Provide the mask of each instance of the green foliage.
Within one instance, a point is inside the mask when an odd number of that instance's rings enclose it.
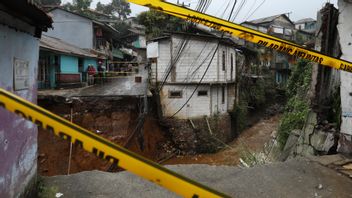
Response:
[[[161,35],[165,31],[181,31],[185,24],[184,20],[153,10],[143,12],[137,16],[137,22],[142,25],[146,26],[146,32],[149,37],[157,37]]]
[[[302,97],[305,96],[307,91],[308,91],[311,81],[312,70],[312,66],[308,61],[304,60],[299,60],[297,64],[293,68],[292,73],[289,80],[287,84],[287,94],[288,98],[290,98],[298,94],[298,95]]]
[[[71,3],[67,3],[63,5],[64,8],[70,11],[78,13],[89,17],[86,12],[90,6],[92,2],[92,0],[73,0],[73,2]]]
[[[242,144],[241,147],[239,154],[240,156],[240,162],[243,166],[248,167],[253,167],[258,165],[262,165],[266,164],[270,162],[270,158],[264,153],[266,152],[261,152],[257,153],[248,148],[247,146]],[[266,149],[268,148],[263,148]]]
[[[45,186],[45,185],[42,178],[40,177],[38,178],[37,187],[37,197],[42,198],[46,198],[55,197],[57,192],[59,192],[58,187],[54,186],[49,187]]]
[[[288,101],[286,105],[284,114],[281,120],[278,132],[278,140],[280,148],[283,149],[285,145],[291,131],[295,129],[302,129],[304,125],[307,116],[309,112],[309,99],[307,93],[309,90],[311,81],[312,69],[311,65],[308,61],[300,60],[294,67],[291,75],[287,85],[287,91]]]
[[[61,4],[61,0],[37,0],[38,2],[39,3],[43,5],[53,5],[57,6]]]
[[[108,4],[103,4],[99,2],[97,3],[96,10],[97,11],[101,12],[110,16],[116,17],[121,20],[124,19],[126,19],[130,14],[131,13],[130,4],[124,0],[112,0],[112,2]]]
[[[231,116],[234,121],[235,121],[236,131],[238,133],[239,133],[244,130],[247,126],[247,119],[248,109],[247,111],[248,104],[245,100],[241,100],[237,106],[236,103],[234,109],[231,113]]]
[[[255,79],[251,78],[243,78],[241,81],[241,100],[247,101],[248,105],[256,109],[260,108],[265,104],[273,100],[273,98],[276,94],[274,81],[272,79],[268,78],[264,78],[260,77]]]

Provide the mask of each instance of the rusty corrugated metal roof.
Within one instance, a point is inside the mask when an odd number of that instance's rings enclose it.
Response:
[[[40,40],[40,47],[48,50],[57,52],[70,55],[76,56],[89,57],[93,58],[97,58],[97,55],[96,55],[92,53],[87,50],[80,48],[71,44],[65,42],[57,38],[52,37],[44,35],[43,35],[41,39]]]

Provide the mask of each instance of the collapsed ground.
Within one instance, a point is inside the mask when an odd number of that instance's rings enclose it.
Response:
[[[195,164],[199,163],[221,165],[238,165],[240,157],[246,158],[246,155],[253,152],[259,152],[263,150],[265,144],[275,136],[277,127],[280,119],[280,115],[273,115],[256,114],[257,116],[252,118],[252,126],[240,134],[239,137],[230,142],[216,137],[210,138],[220,150],[213,154],[195,154],[198,152],[182,152],[177,146],[170,135],[167,127],[161,125],[152,112],[153,108],[145,120],[144,126],[139,134],[137,133],[131,140],[130,136],[135,130],[137,124],[142,101],[138,98],[114,98],[101,100],[89,99],[85,99],[75,100],[71,103],[65,103],[65,101],[59,98],[40,100],[39,104],[45,108],[69,120],[71,119],[71,106],[72,108],[72,121],[77,124],[94,132],[147,158],[159,163],[168,164]],[[55,136],[44,130],[40,130],[38,138],[39,150],[38,160],[39,174],[45,176],[63,175],[85,171],[93,170],[110,171],[119,171],[119,169],[111,169],[111,165],[107,162],[102,160],[78,147],[73,146],[71,158],[71,164],[69,169],[70,147],[70,143]]]

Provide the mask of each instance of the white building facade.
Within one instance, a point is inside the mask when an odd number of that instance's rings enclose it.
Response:
[[[229,40],[222,39],[212,36],[207,36],[183,34],[172,34],[171,36],[160,38],[148,44],[147,48],[148,58],[152,59],[151,72],[151,79],[152,83],[156,89],[160,90],[160,101],[164,118],[174,116],[175,118],[182,119],[194,118],[219,114],[224,114],[233,109],[235,103],[236,93],[236,49],[234,44]],[[219,42],[219,47],[217,48]]]

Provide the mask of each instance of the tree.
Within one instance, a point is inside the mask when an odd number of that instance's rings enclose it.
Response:
[[[72,5],[71,3],[67,3],[63,5],[64,8],[69,10],[70,11],[76,12],[80,14],[86,15],[87,13],[85,12],[90,6],[92,2],[92,0],[73,0],[73,1]]]
[[[137,22],[142,25],[146,26],[146,34],[150,37],[155,37],[159,36],[165,31],[180,31],[184,30],[186,23],[185,21],[176,17],[165,14],[158,11],[152,10],[144,12],[143,12],[137,16]]]
[[[116,17],[122,20],[122,19],[126,19],[129,14],[131,13],[130,4],[124,0],[112,0],[112,2],[106,5],[99,2],[98,2],[96,7],[96,11],[98,11],[111,16]]]
[[[43,5],[48,5],[59,6],[61,4],[61,0],[38,0],[39,3]]]

